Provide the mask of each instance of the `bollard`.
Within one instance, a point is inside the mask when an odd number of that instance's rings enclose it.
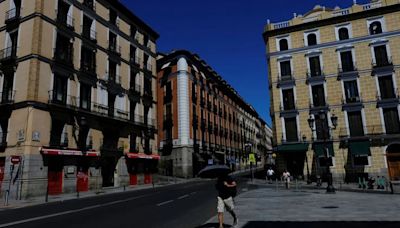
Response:
[[[79,198],[80,197],[78,188],[77,190],[77,198]]]
[[[126,186],[124,184],[123,189],[124,192],[126,190]]]
[[[389,182],[390,186],[391,194],[394,194],[394,191],[392,182],[390,180],[390,184]]]
[[[49,190],[49,186],[47,185],[46,193],[45,197],[45,201],[47,204],[48,200]]]
[[[9,192],[9,190],[6,190],[5,201],[5,206],[8,206]]]
[[[276,181],[276,191],[278,191],[278,179],[274,180]]]
[[[295,182],[296,186],[296,191],[298,191],[298,180],[296,178]]]

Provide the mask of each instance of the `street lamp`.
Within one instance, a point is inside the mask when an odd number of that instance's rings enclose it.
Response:
[[[330,156],[329,150],[327,146],[327,135],[329,134],[330,126],[326,126],[326,112],[322,110],[319,113],[319,118],[321,122],[321,129],[323,137],[324,149],[325,156],[327,169],[327,178],[328,180],[327,193],[335,193],[335,189],[333,186],[333,182],[332,175],[330,171],[330,164],[329,160]],[[317,130],[314,127],[315,120],[311,115],[308,120],[308,123],[310,128],[313,132]],[[333,114],[331,117],[331,121],[333,126],[332,129],[336,129],[337,125],[338,117]]]

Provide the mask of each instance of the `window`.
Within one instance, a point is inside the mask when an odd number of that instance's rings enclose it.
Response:
[[[294,94],[293,89],[284,89],[286,90],[282,90],[283,100],[283,106],[284,110],[291,110],[295,109],[295,107]]]
[[[118,16],[116,11],[111,9],[110,10],[109,14],[110,16],[109,20],[111,24],[116,25],[117,25],[117,20]]]
[[[346,103],[350,103],[359,102],[360,100],[357,83],[357,80],[353,80],[351,81],[345,81],[344,84],[345,95],[346,99]]]
[[[364,136],[363,123],[362,118],[361,111],[358,111],[354,112],[349,112],[347,113],[349,126],[350,134],[351,137]]]
[[[395,95],[394,87],[391,74],[386,76],[382,76],[378,78],[379,83],[380,95],[380,99],[389,99],[397,97]]]
[[[3,77],[3,84],[2,93],[0,93],[1,97],[1,102],[3,103],[8,102],[13,100],[13,90],[14,78],[14,74],[12,73],[5,73]]]
[[[326,113],[319,115],[315,115],[315,122],[317,139],[320,140],[329,139],[330,137],[328,121],[326,117]]]
[[[85,71],[86,72],[95,73],[96,71],[96,57],[95,59],[96,54],[94,50],[82,46],[81,49],[81,70]]]
[[[282,39],[279,41],[279,45],[280,51],[288,50],[289,48],[288,44],[288,40],[286,39]]]
[[[338,34],[339,40],[345,40],[349,39],[349,33],[348,28],[344,27],[343,27],[338,30]]]
[[[383,109],[383,114],[385,123],[386,133],[387,134],[396,134],[400,133],[400,125],[398,111],[396,107],[394,108],[389,108]]]
[[[320,61],[320,60],[319,56],[309,57],[310,74],[312,74],[309,76],[321,76],[322,74],[321,66]]]
[[[110,30],[109,35],[109,48],[110,50],[115,52],[119,52],[119,50],[117,48],[117,35],[113,33]]]
[[[388,55],[387,52],[386,45],[379,45],[381,46],[376,46],[374,47],[375,59],[375,66],[380,67],[387,66],[391,64],[389,61]]]
[[[289,142],[296,142],[298,141],[297,124],[296,117],[292,117],[294,118],[285,118],[285,123],[286,137],[286,141]]]
[[[57,20],[57,22],[66,25],[71,26],[73,25],[72,8],[68,3],[63,0],[58,0]]]
[[[92,39],[96,39],[96,33],[94,29],[94,21],[90,18],[85,15],[83,17],[82,34],[85,38]]]
[[[108,80],[115,82],[118,82],[117,77],[118,79],[117,72],[117,63],[113,62],[114,61],[109,61],[108,78]]]
[[[132,25],[131,25],[130,29],[131,37],[132,38],[136,39],[137,37],[136,38],[137,31],[138,31],[136,26]]]
[[[81,84],[80,87],[80,106],[81,108],[86,110],[90,110],[91,104],[91,86],[85,84]]]
[[[130,59],[131,63],[139,63],[138,59],[137,61],[136,58],[136,54],[137,48],[131,45],[130,48]]]
[[[57,35],[56,46],[55,55],[55,59],[63,63],[68,64],[72,64],[73,62],[73,44],[70,40],[70,39],[58,33]]]
[[[321,107],[326,106],[325,98],[324,87],[322,84],[320,85],[316,85],[312,86],[312,90],[313,106],[316,107]]]
[[[317,44],[317,35],[314,33],[310,33],[312,34],[308,34],[307,37],[307,42],[308,46],[318,45]]]
[[[342,72],[350,72],[355,70],[355,69],[352,56],[352,51],[342,51],[344,52],[340,52],[341,65],[342,69],[341,67]]]
[[[291,67],[290,60],[286,61],[281,61],[280,63],[281,77],[289,77],[290,79],[291,74],[292,76]]]
[[[67,92],[68,78],[56,74],[54,75],[53,100],[54,102],[59,103],[66,104],[67,94]]]
[[[372,22],[369,26],[369,30],[371,36],[372,35],[379,34],[383,32],[382,25],[380,21],[376,21]]]

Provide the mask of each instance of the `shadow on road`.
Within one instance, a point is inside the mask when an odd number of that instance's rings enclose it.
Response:
[[[390,228],[396,228],[400,227],[400,222],[277,222],[255,221],[252,221],[243,226],[243,228],[266,228],[264,227],[273,228],[321,228],[319,227],[330,228],[373,228],[381,227]],[[213,227],[211,226],[204,226],[207,227]]]

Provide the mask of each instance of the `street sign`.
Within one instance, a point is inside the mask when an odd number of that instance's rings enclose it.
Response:
[[[12,156],[11,159],[11,163],[15,165],[20,163],[21,161],[21,156]]]
[[[252,163],[256,163],[256,161],[255,154],[251,153],[250,155],[249,153],[249,162]]]

